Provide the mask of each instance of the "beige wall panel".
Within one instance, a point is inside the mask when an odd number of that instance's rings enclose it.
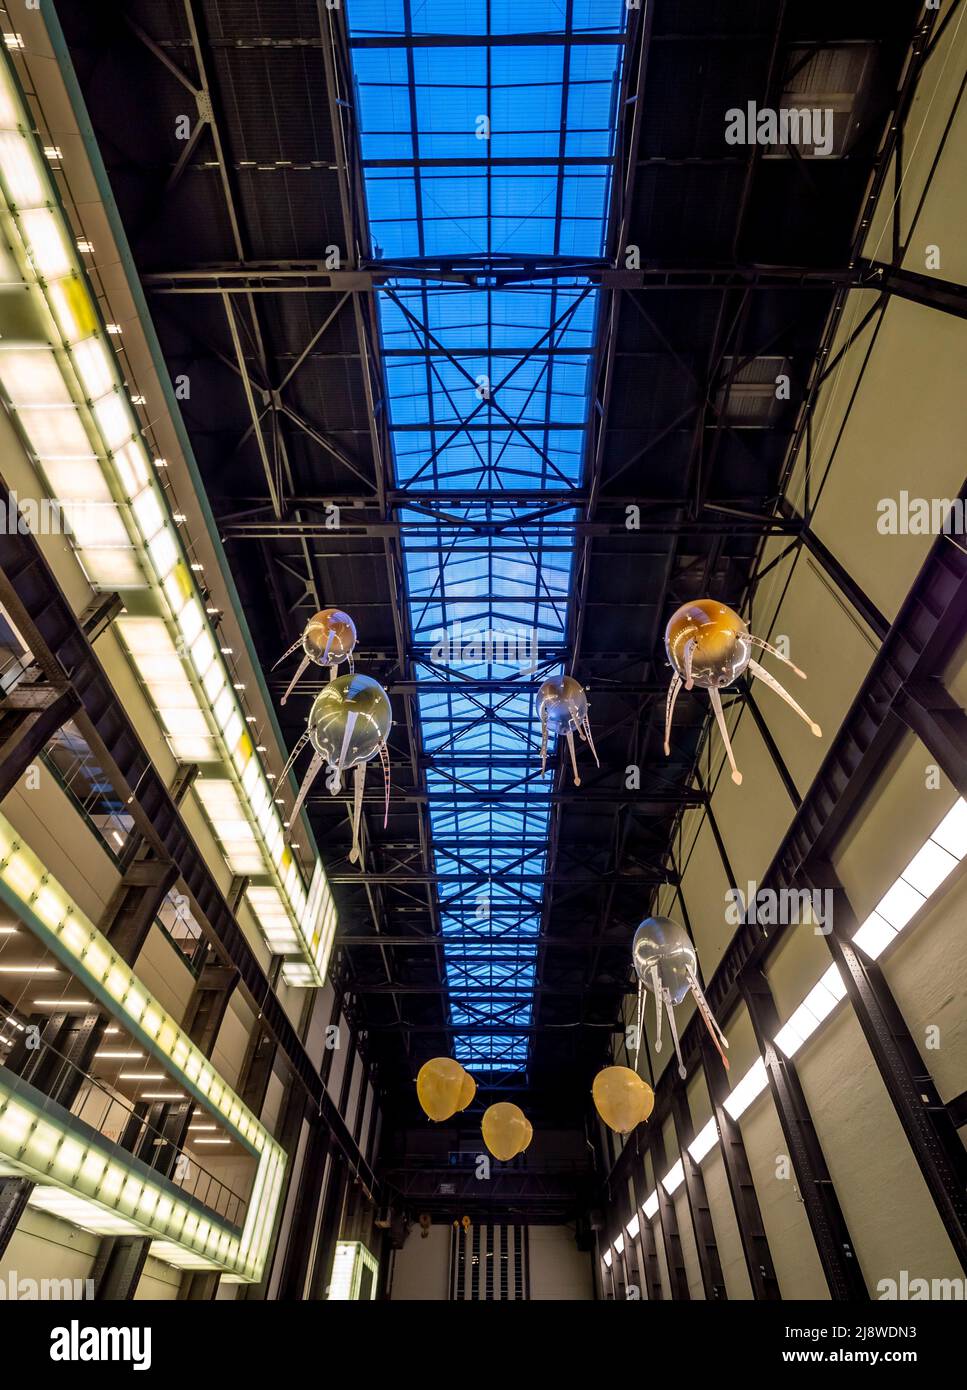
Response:
[[[777,1161],[781,1155],[788,1156],[788,1149],[769,1090],[761,1094],[741,1117],[740,1125],[767,1238],[783,1300],[829,1299],[829,1291],[793,1172],[788,1178],[777,1177]]]
[[[788,590],[770,635],[759,631],[774,643],[779,634],[789,639],[791,657],[809,677],[804,682],[768,656],[762,664],[772,672],[823,729],[823,738],[815,738],[801,719],[776,694],[758,684],[759,706],[781,755],[801,793],[807,790],[829,748],[830,741],[867,673],[876,649],[851,609],[809,557],[803,555],[795,565]]]
[[[450,1230],[449,1226],[435,1225],[430,1228],[427,1238],[423,1238],[418,1228],[412,1228],[402,1249],[395,1253],[391,1299],[395,1301],[446,1301],[448,1297]]]
[[[233,996],[226,1009],[212,1052],[212,1061],[222,1076],[233,1088],[237,1086],[241,1069],[244,1063],[248,1047],[251,1023],[251,1016],[247,1009],[242,1015]]]
[[[867,313],[881,301],[877,291],[857,290],[848,296],[836,327],[828,357],[835,365],[819,390],[813,414],[812,443],[812,464],[810,474],[810,502],[821,506],[823,485],[831,456],[835,453],[844,417],[871,347],[875,341],[879,319],[878,312],[864,323]],[[803,446],[799,452],[786,489],[787,498],[798,513],[803,514],[806,506],[806,450]],[[780,596],[779,577],[768,576],[765,582],[769,587],[759,591],[759,600],[770,613]]]
[[[803,923],[786,930],[775,951],[767,960],[765,972],[774,996],[781,1024],[785,1022],[800,1004],[831,964],[832,958],[825,938],[810,925]]]
[[[962,388],[964,354],[967,350],[967,321],[896,297],[887,308],[815,514],[815,531],[887,617],[894,617],[935,539],[930,535],[888,535],[878,530],[880,500],[898,498],[902,490],[919,497],[956,497],[964,476],[962,441],[967,420],[967,398]]]
[[[682,1184],[673,1196],[673,1201],[680,1237],[690,1297],[695,1300],[704,1300],[704,1290],[696,1243],[685,1186]]]
[[[928,1277],[947,1277],[960,1273],[953,1251],[853,1012],[843,1003],[795,1056],[800,1079],[868,1288],[874,1291],[878,1279],[897,1276],[899,1268]]]
[[[195,984],[195,978],[178,949],[171,942],[159,926],[153,924],[135,963],[135,971],[143,983],[177,1022],[181,1023]]]
[[[23,1214],[0,1260],[0,1279],[9,1280],[11,1273],[15,1271],[19,1279],[33,1279],[39,1282],[45,1279],[86,1279],[90,1277],[101,1238],[84,1231],[45,1212],[28,1207]]]
[[[703,1072],[699,1069],[696,1074],[690,1077],[687,1083],[687,1099],[695,1135],[700,1132],[712,1115],[712,1109],[708,1091]]]
[[[38,787],[27,791],[22,780],[3,802],[3,813],[30,847],[78,905],[96,923],[100,923],[107,905],[119,881],[118,869],[97,833],[84,820],[73,802],[44,764],[37,763],[40,773]]]
[[[953,804],[957,795],[946,781],[936,790],[926,787],[927,769],[932,760],[927,750],[914,735],[908,734],[885,765],[873,791],[868,797],[834,853],[833,862],[859,922],[863,921]]]
[[[134,1294],[134,1300],[168,1301],[178,1299],[183,1272],[161,1261],[148,1256],[146,1260]]]
[[[967,917],[967,873],[945,891],[942,886],[931,901],[935,904],[920,923],[904,932],[881,960],[882,970],[914,1039],[943,1099],[948,1103],[967,1088],[967,931],[963,928]],[[961,1129],[961,1136],[967,1143],[967,1130]]]
[[[682,870],[682,891],[695,942],[704,979],[710,980],[735,930],[725,920],[725,895],[730,887],[710,828],[705,817],[688,861]]]
[[[712,807],[738,885],[745,894],[748,881],[760,882],[791,821],[794,809],[759,731],[750,713],[743,711],[735,722],[732,732],[733,749],[738,767],[743,776],[743,784],[737,785],[732,781],[718,732],[713,735],[713,759],[718,756],[722,763],[714,788]],[[778,698],[760,686],[753,691],[768,726],[772,703]],[[766,665],[787,684],[780,663],[766,657]]]
[[[753,1295],[723,1159],[717,1144],[703,1162],[702,1166],[713,1229],[729,1300],[751,1300]]]
[[[531,1301],[578,1301],[589,1300],[593,1297],[591,1256],[579,1250],[575,1242],[573,1229],[568,1226],[529,1226],[528,1237]]]

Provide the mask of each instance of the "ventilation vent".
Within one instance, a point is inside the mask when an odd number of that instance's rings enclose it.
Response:
[[[805,159],[841,158],[849,153],[861,126],[873,64],[873,47],[868,44],[851,44],[820,49],[804,48],[791,50],[779,110],[791,140],[769,148],[765,158],[790,158],[793,153]]]

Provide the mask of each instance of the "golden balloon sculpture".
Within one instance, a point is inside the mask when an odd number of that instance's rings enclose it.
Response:
[[[384,829],[387,823],[390,791],[390,771],[387,741],[393,722],[389,698],[380,684],[370,677],[357,673],[334,678],[316,697],[310,711],[306,730],[297,742],[283,771],[283,778],[306,744],[311,743],[314,751],[290,816],[293,823],[317,775],[324,764],[331,770],[327,783],[332,794],[340,791],[342,774],[351,767],[355,768],[352,852],[349,857],[351,862],[356,863],[360,856],[359,833],[366,765],[378,755],[383,767],[385,788]]]
[[[655,1102],[654,1091],[636,1072],[627,1067],[615,1065],[605,1068],[597,1074],[592,1085],[592,1096],[597,1112],[606,1125],[618,1134],[628,1134],[651,1115]]]
[[[719,692],[748,670],[783,699],[807,724],[814,736],[821,737],[821,729],[773,676],[751,657],[755,645],[786,663],[800,678],[805,679],[805,674],[777,649],[762,639],[750,633],[745,622],[734,610],[714,600],[700,599],[683,605],[672,616],[666,628],[665,647],[674,672],[667,695],[664,752],[668,755],[673,710],[680,688],[690,690],[695,686],[707,689],[717,724],[725,745],[733,782],[741,785],[742,775],[737,769],[726,724]]]
[[[351,674],[354,670],[353,653],[357,640],[357,632],[353,619],[339,608],[327,608],[316,613],[309,619],[299,639],[288,648],[274,665],[277,666],[302,647],[303,656],[280,702],[283,706],[310,664],[329,668],[330,678],[335,678],[338,666],[345,661]]]
[[[509,1161],[525,1151],[533,1138],[532,1126],[522,1110],[513,1103],[499,1102],[488,1107],[482,1118],[482,1133],[485,1145],[493,1157],[501,1161]]]
[[[677,1057],[679,1076],[684,1079],[686,1073],[682,1058],[674,1011],[690,991],[726,1069],[730,1065],[722,1049],[728,1047],[728,1042],[712,1013],[698,980],[695,948],[683,927],[667,917],[649,917],[642,922],[635,933],[632,949],[633,963],[639,982],[638,1033],[640,1038],[643,1021],[645,988],[651,992],[656,1000],[657,1023],[655,1051],[661,1052],[662,1007],[666,1011]]]
[[[475,1096],[477,1084],[458,1061],[448,1057],[438,1057],[426,1062],[419,1071],[416,1084],[419,1103],[424,1112],[431,1120],[442,1122],[467,1108]]]
[[[546,775],[547,750],[549,733],[553,733],[557,742],[564,735],[567,740],[575,785],[580,786],[574,740],[575,731],[588,744],[596,765],[600,766],[591,734],[586,693],[580,683],[571,676],[554,676],[545,681],[538,691],[537,706],[542,728],[541,759],[542,775]]]

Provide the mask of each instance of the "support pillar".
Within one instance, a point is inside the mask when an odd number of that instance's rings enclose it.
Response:
[[[740,1129],[723,1105],[729,1093],[728,1079],[720,1058],[710,1044],[702,1042],[702,1062],[720,1138],[720,1146],[754,1297],[758,1300],[771,1301],[781,1299],[781,1294]]]
[[[771,988],[760,970],[745,970],[739,977],[740,986],[766,1070],[772,1097],[790,1155],[809,1224],[832,1300],[864,1301],[870,1298],[850,1235],[807,1104],[794,1062],[786,1057],[773,1041],[781,1026]]]

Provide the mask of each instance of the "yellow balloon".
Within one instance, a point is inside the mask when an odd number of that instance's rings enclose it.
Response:
[[[430,1119],[439,1122],[449,1119],[461,1107],[460,1102],[467,1078],[463,1067],[452,1058],[440,1057],[430,1060],[422,1066],[417,1078],[417,1094],[420,1105]]]
[[[482,1133],[485,1144],[490,1153],[499,1160],[508,1161],[524,1151],[531,1141],[533,1130],[522,1110],[514,1104],[503,1102],[488,1106],[482,1120]]]
[[[637,1125],[649,1117],[654,1107],[655,1099],[653,1090],[637,1073],[626,1067],[610,1066],[598,1073],[592,1085],[592,1094],[595,1106],[601,1118],[608,1127],[620,1134],[630,1133]]]
[[[475,1097],[477,1087],[474,1078],[464,1070],[460,1093],[456,1109],[461,1112],[467,1109]]]

